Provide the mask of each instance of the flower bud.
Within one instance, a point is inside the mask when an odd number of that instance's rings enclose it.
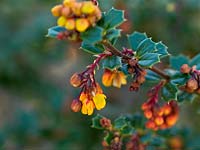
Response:
[[[151,110],[148,109],[144,111],[144,114],[147,119],[148,119],[152,118],[153,114]]]
[[[102,118],[100,121],[101,126],[104,128],[110,128],[112,126],[111,121],[111,120],[106,118]]]
[[[137,61],[134,59],[129,59],[128,64],[133,67],[137,64]]]
[[[164,111],[164,115],[166,116],[170,114],[172,110],[172,108],[168,105],[166,105],[163,107]]]
[[[189,81],[187,83],[187,88],[193,90],[199,89],[198,88],[198,82],[194,79],[193,78],[189,79]]]
[[[174,125],[177,121],[178,119],[178,115],[177,114],[173,114],[168,116],[167,115],[166,122],[169,127],[170,127]]]
[[[59,17],[57,22],[58,26],[63,26],[61,27],[65,26],[66,20],[66,18],[62,16],[60,17]]]
[[[73,74],[70,80],[70,84],[74,87],[79,87],[81,85],[82,81],[81,77],[78,73],[74,73],[76,74]]]
[[[145,77],[140,75],[139,77],[138,75],[137,82],[140,84],[144,83],[146,79],[145,78]]]
[[[63,6],[61,5],[57,5],[51,9],[52,15],[56,17],[58,17],[62,14],[61,13]]]
[[[147,127],[145,128],[154,129],[156,127],[156,123],[155,125],[154,121],[148,120],[150,121],[146,122],[145,126]]]
[[[65,7],[62,9],[62,13],[61,11],[62,16],[66,17],[70,17],[69,16],[71,12],[70,13],[70,8],[69,7]]]
[[[74,30],[75,28],[75,20],[73,19],[67,19],[65,24],[65,28],[68,30]]]
[[[183,73],[188,74],[191,70],[191,68],[187,65],[189,64],[183,64],[181,67],[180,71]]]
[[[84,1],[81,9],[81,12],[85,14],[92,14],[95,10],[95,5],[90,1],[85,1],[85,3]]]
[[[74,99],[71,104],[71,110],[74,112],[79,112],[81,110],[82,104],[80,100],[76,99]]]
[[[78,2],[76,2],[72,8],[72,12],[77,16],[81,16],[82,15],[81,11],[82,3]]]
[[[155,121],[156,125],[160,126],[161,125],[164,123],[163,117],[159,117],[161,116],[157,117],[156,116]]]
[[[64,6],[73,6],[73,4],[77,1],[75,0],[64,0],[63,3]]]
[[[86,29],[87,31],[87,29],[89,26],[89,21],[88,20],[84,18],[79,18],[81,19],[77,19],[76,22],[76,30],[80,32],[84,32]]]

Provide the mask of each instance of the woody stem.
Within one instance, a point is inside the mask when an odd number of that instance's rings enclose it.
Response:
[[[108,51],[117,56],[127,59],[132,59],[132,58],[128,56],[123,54],[124,53],[120,53],[122,52],[116,48],[110,43],[106,41],[102,41],[101,43],[106,47]],[[156,73],[161,76],[168,81],[169,79],[170,81],[170,76],[169,76],[158,68],[154,66],[150,68],[148,68],[148,69]]]

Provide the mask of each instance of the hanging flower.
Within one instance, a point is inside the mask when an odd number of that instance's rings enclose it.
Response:
[[[119,88],[121,88],[121,85],[123,85],[127,84],[126,77],[124,73],[120,71],[116,70],[112,71],[107,69],[106,68],[102,77],[102,81],[103,85],[107,87],[112,86]]]

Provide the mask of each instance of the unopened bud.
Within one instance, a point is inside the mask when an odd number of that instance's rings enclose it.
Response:
[[[164,123],[163,117],[159,117],[161,116],[157,117],[156,116],[155,121],[156,125],[160,126],[161,125]]]
[[[183,64],[181,67],[180,71],[183,73],[188,74],[191,70],[191,68],[187,65],[189,64]]]
[[[187,83],[187,88],[193,90],[199,89],[198,88],[198,82],[194,79],[193,78],[189,79],[189,81]]]
[[[56,17],[58,17],[62,14],[61,13],[63,6],[61,5],[57,5],[51,9],[52,15]]]
[[[129,65],[133,67],[134,66],[138,63],[137,62],[135,59],[130,59],[128,62]]]
[[[177,121],[178,119],[178,114],[173,114],[168,116],[167,115],[166,122],[169,127],[173,126]]]
[[[139,77],[138,75],[137,82],[141,84],[145,82],[145,77],[141,75]]]
[[[81,85],[82,81],[80,74],[76,73],[74,74],[73,74],[70,80],[70,84],[74,87],[79,87]]]
[[[76,99],[74,99],[71,104],[71,110],[74,112],[79,112],[81,110],[82,104],[80,100]]]
[[[104,118],[103,117],[100,121],[101,126],[104,128],[110,128],[112,125],[110,119]]]
[[[87,29],[89,26],[90,25],[88,20],[84,18],[79,18],[81,19],[77,19],[76,22],[76,30],[80,32],[84,32],[86,29],[87,31]]]
[[[152,118],[153,114],[151,110],[148,109],[144,111],[144,114],[147,119],[148,119]]]
[[[63,16],[68,17],[69,17],[70,13],[70,8],[69,7],[65,7],[61,10],[63,11],[61,12]]]

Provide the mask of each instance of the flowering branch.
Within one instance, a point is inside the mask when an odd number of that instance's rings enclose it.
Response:
[[[123,58],[128,59],[132,59],[132,58],[128,56],[123,54],[111,44],[109,42],[105,41],[102,42],[102,43],[107,49],[109,51],[115,55],[116,55]],[[157,67],[153,66],[154,67],[149,68],[150,70],[156,73],[161,76],[168,81],[170,78],[170,76],[169,76],[159,69]]]

